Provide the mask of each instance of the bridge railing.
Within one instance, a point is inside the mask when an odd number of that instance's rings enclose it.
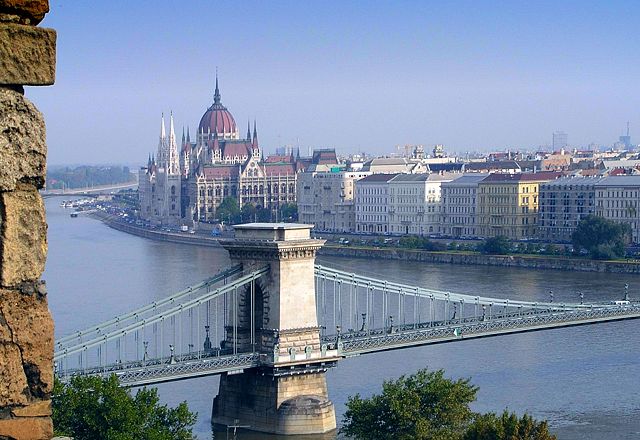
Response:
[[[227,332],[232,332],[234,336],[232,346],[224,346],[234,354],[241,354],[238,345],[238,327],[237,312],[243,291],[249,285],[253,291],[255,281],[270,271],[266,266],[243,275],[232,281],[214,289],[200,289],[199,294],[183,298],[183,302],[175,303],[167,299],[164,304],[168,306],[162,311],[137,319],[130,319],[132,314],[126,314],[129,318],[126,325],[114,328],[113,319],[103,328],[99,327],[92,337],[73,343],[69,342],[54,354],[57,373],[61,376],[76,374],[81,371],[118,370],[125,368],[139,368],[139,362],[162,364],[169,358],[173,363],[189,362],[204,352],[219,355],[226,352],[221,349],[223,340],[227,339]]]
[[[143,306],[108,320],[78,331],[56,340],[56,350],[61,351],[74,345],[81,344],[83,340],[88,340],[93,337],[103,335],[108,332],[128,325],[132,322],[137,322],[149,315],[159,314],[166,306],[172,306],[187,298],[197,294],[203,289],[208,289],[220,282],[225,283],[232,280],[234,276],[239,274],[243,271],[241,265],[235,265],[197,284],[188,287],[170,296]]]

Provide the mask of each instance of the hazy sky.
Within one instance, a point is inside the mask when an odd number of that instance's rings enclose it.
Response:
[[[571,145],[610,144],[617,139],[629,119],[634,142],[640,140],[640,1],[464,1],[316,2],[131,1],[51,0],[51,11],[42,24],[58,30],[57,84],[50,88],[28,87],[26,94],[46,115],[50,163],[142,163],[157,146],[161,114],[173,110],[179,139],[185,126],[197,127],[201,115],[212,102],[215,69],[218,65],[222,98],[244,134],[248,119],[257,119],[261,145],[268,153],[280,145],[332,146],[341,151],[391,152],[396,144],[419,143],[429,147],[440,142],[455,151],[502,149],[511,146],[536,146],[550,143],[553,130],[567,131]]]

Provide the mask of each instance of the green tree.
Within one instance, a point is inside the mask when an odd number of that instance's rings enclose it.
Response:
[[[455,381],[445,378],[443,370],[432,371],[424,369],[411,376],[402,376],[398,380],[385,382],[381,394],[364,399],[357,395],[349,398],[341,430],[344,434],[359,439],[394,440],[418,440],[422,439],[445,440],[461,439],[473,416],[469,404],[475,400],[478,388],[470,384],[468,379]]]
[[[481,252],[488,254],[506,254],[510,252],[510,242],[506,236],[498,236],[494,237],[488,238],[484,241],[480,247]]]
[[[216,211],[216,215],[219,220],[232,224],[237,223],[241,221],[241,215],[239,206],[237,200],[233,197],[225,197],[218,207]]]
[[[583,249],[587,251],[590,257],[596,259],[611,259],[624,257],[625,253],[625,245],[629,242],[631,235],[631,229],[629,225],[625,223],[619,223],[594,215],[589,215],[581,220],[572,236],[572,242],[575,250],[579,251]]]
[[[292,203],[286,203],[280,207],[280,217],[283,221],[290,222],[294,222],[298,220],[298,208],[296,204]]]
[[[67,386],[56,380],[52,397],[52,417],[56,435],[72,436],[75,440],[189,440],[194,438],[192,431],[197,415],[189,411],[185,401],[173,409],[159,403],[159,398],[155,389],[140,388],[134,396],[128,390],[120,387],[116,375],[109,378],[104,379],[97,377],[74,377]]]
[[[251,203],[247,203],[242,206],[241,211],[241,222],[245,223],[252,222],[256,221],[257,213],[258,211],[255,205]]]
[[[520,419],[515,413],[511,413],[504,411],[502,415],[498,416],[494,413],[489,413],[482,415],[477,415],[465,434],[462,440],[556,440],[556,436],[549,433],[548,426],[546,421],[539,422],[535,420],[530,416],[526,414]]]

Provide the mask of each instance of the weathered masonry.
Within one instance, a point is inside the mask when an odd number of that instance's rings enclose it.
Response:
[[[237,304],[229,305],[229,322],[238,324],[227,328],[226,343],[237,346],[239,351],[253,351],[267,354],[260,367],[237,374],[226,373],[221,376],[219,393],[214,401],[212,419],[214,423],[232,425],[238,419],[253,430],[282,434],[307,434],[328,432],[337,428],[333,403],[328,398],[325,371],[338,360],[338,353],[329,351],[321,344],[316,309],[314,265],[316,251],[323,245],[324,241],[309,238],[312,225],[291,224],[255,223],[235,227],[237,239],[223,241],[222,245],[227,249],[233,262],[241,263],[245,274],[268,265],[268,275],[238,294]]]
[[[46,291],[40,278],[43,271],[47,252],[45,210],[38,191],[44,184],[46,165],[45,125],[42,115],[24,95],[24,85],[42,86],[53,84],[55,78],[56,34],[54,30],[36,27],[49,10],[48,0],[0,0],[0,439],[27,440],[50,439],[52,435],[50,399],[53,383],[53,323],[47,306]]]

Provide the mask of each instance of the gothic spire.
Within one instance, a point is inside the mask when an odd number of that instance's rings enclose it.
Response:
[[[160,138],[163,139],[166,137],[165,124],[164,119],[164,115],[162,112],[161,121],[161,131]]]
[[[253,137],[252,144],[253,142],[254,148],[256,148],[258,144],[257,131],[256,124],[256,120],[254,119]]]
[[[248,120],[247,136],[246,138],[247,140],[251,140],[251,133],[250,124],[250,120]]]
[[[187,128],[187,133],[186,137],[187,143],[190,143],[190,129],[188,125]]]
[[[216,70],[216,78],[214,96],[214,104],[219,104],[221,100],[218,83],[218,76],[217,67]]]

